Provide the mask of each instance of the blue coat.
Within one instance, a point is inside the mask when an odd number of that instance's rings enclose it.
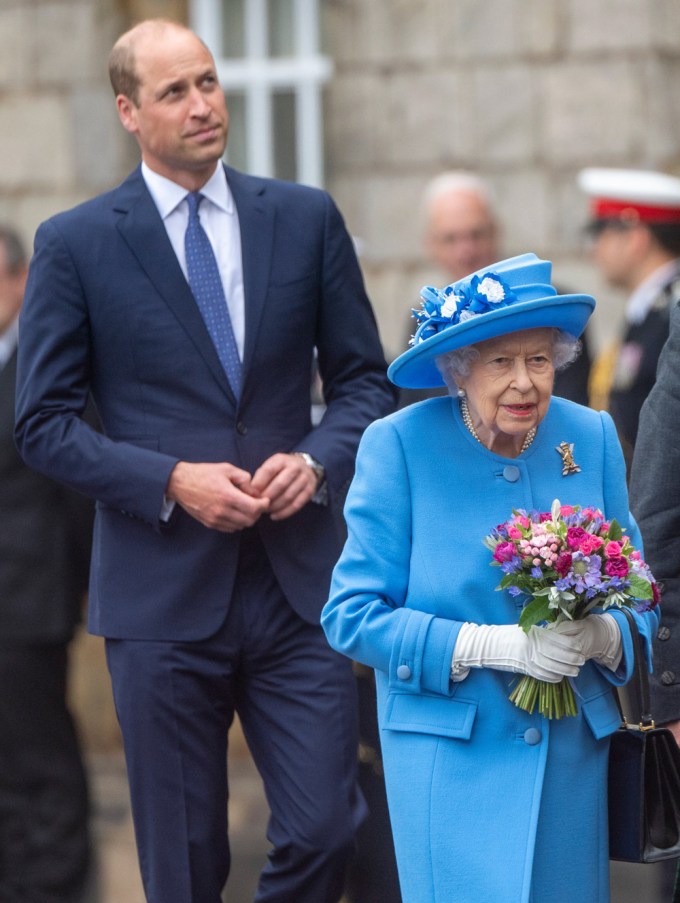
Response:
[[[495,590],[501,575],[481,541],[491,528],[508,519],[513,508],[548,510],[556,497],[564,504],[600,507],[608,518],[616,517],[638,546],[641,538],[629,514],[623,457],[610,417],[554,397],[533,445],[516,459],[505,459],[485,449],[465,429],[455,400],[442,397],[418,404],[373,424],[364,434],[346,507],[349,536],[333,577],[330,599],[322,614],[322,623],[333,647],[376,669],[379,716],[387,789],[405,903],[543,903],[595,903],[609,900],[606,813],[607,738],[620,724],[610,685],[628,680],[632,653],[629,634],[623,626],[624,658],[616,675],[587,662],[574,684],[579,706],[579,716],[553,721],[518,710],[507,698],[516,676],[492,669],[473,669],[464,681],[454,684],[448,679],[452,653],[461,623],[516,624],[522,602]],[[565,477],[556,447],[563,440],[574,444],[574,457],[582,472]],[[647,639],[658,619],[655,612],[638,618]]]

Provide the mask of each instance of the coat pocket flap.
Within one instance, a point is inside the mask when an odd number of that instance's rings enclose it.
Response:
[[[429,734],[464,739],[469,739],[477,710],[477,703],[457,698],[397,693],[389,693],[382,728],[389,730]]]

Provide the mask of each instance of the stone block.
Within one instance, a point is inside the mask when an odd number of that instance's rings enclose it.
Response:
[[[324,95],[324,115],[326,152],[329,159],[328,165],[337,173],[357,167],[362,168],[376,164],[376,135],[382,115],[379,99],[384,85],[384,80],[372,73],[364,71],[352,71],[333,78]]]
[[[38,95],[30,94],[24,95],[12,94],[0,103],[0,159],[4,162],[0,174],[0,189],[7,190],[23,189],[33,191],[39,186],[54,188],[63,188],[73,182],[74,172],[74,149],[71,141],[69,107],[67,99],[55,94],[45,93]]]
[[[642,135],[643,145],[640,156],[641,162],[654,168],[664,167],[666,161],[680,158],[680,54],[674,58],[660,54],[646,60],[642,67],[644,75],[644,89],[645,103],[640,113],[643,122]]]
[[[430,166],[440,164],[452,158],[461,162],[474,160],[478,149],[475,145],[475,127],[477,114],[470,101],[471,78],[466,74],[450,69],[440,70],[401,72],[395,73],[386,85],[375,124],[378,162],[404,166]]]
[[[70,99],[72,116],[74,167],[79,186],[95,192],[109,188],[118,183],[128,170],[126,150],[131,138],[123,129],[118,118],[112,92],[108,86],[80,87],[74,89]]]
[[[580,54],[595,51],[628,50],[634,48],[648,48],[653,45],[654,35],[652,26],[654,2],[640,2],[640,0],[598,0],[597,4],[589,0],[571,0],[568,8],[569,14],[569,24],[565,33],[567,37],[567,51]]]
[[[474,74],[474,93],[468,102],[471,106],[468,117],[473,120],[476,134],[476,158],[483,164],[508,164],[525,162],[535,157],[537,149],[536,121],[541,88],[532,65],[505,65],[485,66]]]
[[[601,165],[629,165],[641,145],[644,129],[642,114],[645,103],[640,66],[624,58],[613,58],[599,61],[579,62],[572,60],[545,68],[537,72],[535,79],[540,80],[542,105],[539,118],[541,129],[541,156],[549,165],[555,162],[574,166]]]
[[[551,229],[552,219],[551,198],[548,179],[545,172],[538,168],[524,168],[494,173],[489,179],[497,200],[497,208],[501,226],[501,253],[502,257],[533,251],[540,256],[546,254],[546,248],[551,246]]]
[[[29,27],[29,19],[26,13],[26,9],[17,5],[0,8],[0,89],[6,90],[18,86],[24,87],[29,77],[29,44],[31,37],[31,31]]]
[[[399,260],[403,262],[417,260],[421,257],[420,214],[421,197],[424,184],[423,179],[413,176],[408,171],[390,173],[383,175],[375,174],[364,180],[359,189],[366,229],[362,237],[365,242],[365,258],[372,261]]]
[[[45,2],[40,4],[39,13],[31,18],[31,51],[33,78],[37,84],[50,86],[70,84],[106,78],[106,62],[108,51],[103,55],[99,40],[100,28],[96,5],[92,0],[79,0],[79,2]]]
[[[399,66],[410,63],[420,63],[433,57],[437,43],[437,31],[438,21],[435,14],[438,0],[392,0],[388,3],[340,0],[324,3],[324,45],[340,67],[348,62],[361,65],[388,64]]]
[[[438,54],[440,59],[455,62],[463,62],[474,65],[479,61],[486,61],[500,57],[510,57],[516,53],[516,30],[518,11],[516,0],[486,0],[482,3],[477,0],[441,0],[438,6],[437,17]]]

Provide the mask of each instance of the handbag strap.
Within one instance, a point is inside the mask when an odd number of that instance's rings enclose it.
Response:
[[[624,607],[619,609],[628,621],[634,650],[634,668],[633,675],[626,688],[628,693],[634,700],[636,704],[634,711],[638,718],[639,727],[643,729],[654,728],[654,721],[650,708],[649,682],[646,657],[644,652],[643,645],[636,621],[629,609]]]

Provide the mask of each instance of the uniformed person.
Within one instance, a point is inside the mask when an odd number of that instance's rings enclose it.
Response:
[[[680,179],[657,172],[636,170],[589,168],[579,173],[579,185],[590,198],[591,214],[588,230],[592,237],[595,262],[608,282],[628,294],[622,332],[603,352],[592,368],[590,384],[592,407],[609,409],[615,422],[629,467],[637,435],[640,408],[655,382],[658,357],[669,333],[669,312],[680,299]]]

